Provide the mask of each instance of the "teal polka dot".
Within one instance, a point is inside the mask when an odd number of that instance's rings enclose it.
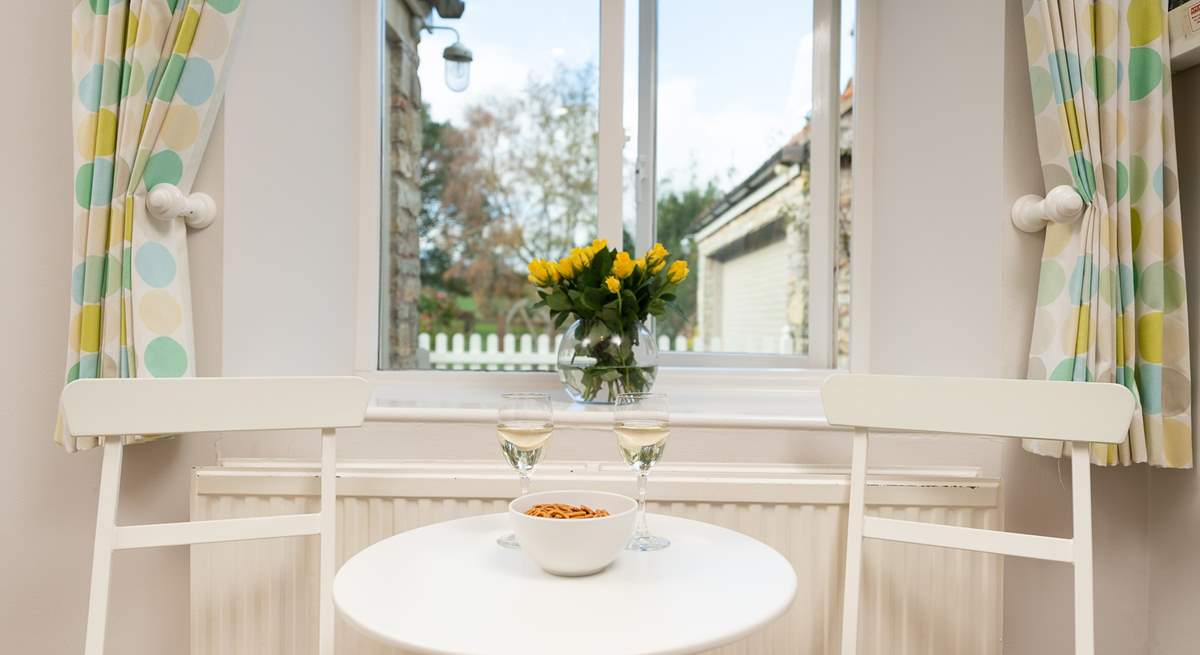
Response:
[[[1101,102],[1107,101],[1119,86],[1120,76],[1119,64],[1108,58],[1098,55],[1089,59],[1088,63],[1085,67],[1085,80]]]
[[[178,54],[172,54],[167,60],[164,67],[160,61],[160,68],[158,76],[162,79],[155,93],[156,98],[162,101],[167,102],[171,101],[175,93],[184,65],[184,58]]]
[[[103,69],[101,65],[97,64],[92,66],[88,73],[80,80],[77,89],[77,95],[81,105],[89,111],[94,112],[98,110],[100,102],[101,85],[103,76]]]
[[[93,164],[90,162],[81,166],[76,173],[75,182],[75,198],[78,205],[83,208],[88,208],[90,204],[92,186]]]
[[[111,106],[117,103],[121,88],[121,83],[123,78],[122,71],[122,63],[115,60],[108,59],[104,63],[104,68],[101,89],[100,104],[103,106]]]
[[[1119,161],[1118,160],[1116,170],[1117,200],[1123,199],[1129,188],[1129,174],[1127,169],[1123,162]]]
[[[173,256],[162,244],[155,242],[147,242],[138,249],[135,264],[140,278],[152,287],[159,288],[165,287],[174,280],[176,273],[176,264]]]
[[[1091,381],[1091,375],[1086,366],[1086,356],[1082,356],[1069,357],[1062,360],[1054,369],[1048,378],[1049,380],[1062,381]]]
[[[171,13],[173,14],[176,10],[179,2],[179,0],[166,0]]]
[[[183,162],[177,153],[169,149],[165,149],[149,157],[144,174],[144,180],[145,188],[149,190],[161,183],[178,184],[181,179],[183,171]]]
[[[1066,275],[1061,266],[1056,261],[1048,259],[1043,261],[1041,269],[1037,297],[1037,306],[1044,306],[1053,302],[1060,294],[1065,285]]]
[[[1151,182],[1156,193],[1161,200],[1164,196],[1163,189],[1164,178],[1163,175],[1163,168],[1162,165],[1155,169]]]
[[[1153,309],[1165,312],[1173,311],[1182,305],[1186,296],[1185,285],[1183,277],[1173,269],[1166,266],[1160,261],[1147,266],[1140,275],[1138,291],[1142,302]]]
[[[219,12],[227,14],[232,12],[238,8],[241,4],[240,0],[208,0],[206,6],[211,7]]]
[[[106,263],[104,256],[88,256],[82,265],[83,271],[80,290],[80,304],[86,303],[93,304],[99,302],[103,292]]]
[[[1051,75],[1055,99],[1057,103],[1062,104],[1068,99],[1073,98],[1082,86],[1080,75],[1080,68],[1077,56],[1073,52],[1058,50],[1048,54],[1048,67]],[[1066,77],[1064,81],[1063,77],[1064,73]]]
[[[127,347],[121,346],[118,353],[119,359],[118,363],[119,371],[119,376],[123,378],[132,377],[132,363],[130,359],[130,352]]]
[[[1147,414],[1156,414],[1161,413],[1162,403],[1162,369],[1160,365],[1145,363],[1141,363],[1137,365],[1136,381],[1143,412]]]
[[[123,250],[122,271],[122,288],[128,290],[132,290],[132,247],[128,246]]]
[[[1130,162],[1130,199],[1131,203],[1137,203],[1145,191],[1149,181],[1150,174],[1146,162],[1141,158],[1137,156],[1132,156]]]
[[[1128,307],[1135,297],[1134,273],[1129,265],[1122,264],[1118,267],[1119,273],[1119,286],[1121,297],[1121,301],[1120,305],[1123,307]]]
[[[1147,96],[1161,83],[1163,75],[1163,61],[1155,49],[1147,47],[1140,47],[1131,49],[1129,59],[1129,78],[1130,100],[1136,101]]]
[[[109,5],[109,0],[90,0],[90,5],[93,11],[97,15],[105,15],[108,13]]]
[[[1054,94],[1051,76],[1048,70],[1040,66],[1033,66],[1029,70],[1033,102],[1035,114],[1042,112],[1049,103]]]
[[[73,267],[71,278],[71,290],[73,302],[78,305],[82,305],[84,296],[85,264],[81,263]]]
[[[111,158],[99,158],[93,161],[93,176],[90,201],[92,206],[104,206],[109,204],[111,197],[113,181],[113,164]]]
[[[1092,298],[1097,294],[1099,286],[1099,277],[1095,271],[1090,258],[1086,256],[1079,256],[1077,260],[1070,279],[1069,293],[1072,305],[1090,304]],[[1086,294],[1084,288],[1085,280],[1087,284]]]
[[[145,350],[144,359],[145,367],[152,376],[158,378],[170,378],[183,376],[187,372],[188,359],[186,351],[179,343],[170,337],[161,336],[150,341]]]
[[[188,59],[178,84],[177,90],[178,96],[190,105],[197,106],[206,102],[213,93],[215,78],[213,70],[208,61],[197,57],[193,57]]]
[[[76,379],[91,379],[97,377],[99,360],[98,353],[88,353],[82,355],[76,367],[73,367],[77,375]]]
[[[1084,156],[1082,152],[1075,152],[1067,159],[1070,166],[1073,186],[1080,194],[1084,198],[1092,198],[1095,187],[1095,182],[1094,171],[1091,162]]]

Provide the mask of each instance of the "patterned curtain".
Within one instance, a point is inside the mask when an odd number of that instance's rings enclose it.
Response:
[[[1158,467],[1192,467],[1191,394],[1187,314],[1168,43],[1166,0],[1025,0],[1025,26],[1037,135],[1046,189],[1065,184],[1073,187],[1085,201],[1086,212],[1079,222],[1049,225],[1046,232],[1028,374],[1033,379],[1115,382],[1132,389],[1140,404],[1125,443],[1092,447],[1093,463],[1107,465],[1147,462]],[[1027,451],[1059,457],[1063,450],[1059,442],[1026,441]]]
[[[220,100],[243,7],[239,0],[76,0],[72,18],[73,113],[75,149],[73,261],[67,380],[100,377],[177,377],[194,375],[194,356],[185,224],[180,220],[160,221],[149,216],[144,202],[148,190],[160,183],[171,183],[188,192],[197,171]],[[92,447],[96,440],[62,438],[61,422],[55,438],[69,450]]]

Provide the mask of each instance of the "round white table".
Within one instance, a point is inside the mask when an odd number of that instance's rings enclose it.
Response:
[[[659,552],[624,552],[606,571],[582,578],[558,577],[545,573],[519,551],[499,548],[494,540],[511,529],[507,514],[492,514],[445,522],[408,531],[378,542],[348,559],[333,582],[336,607],[346,620],[375,639],[419,653],[449,655],[636,655],[693,653],[732,642],[764,626],[785,611],[795,595],[796,575],[790,564],[775,550],[743,534],[702,522],[660,515],[648,516],[651,531],[669,538],[672,546]]]

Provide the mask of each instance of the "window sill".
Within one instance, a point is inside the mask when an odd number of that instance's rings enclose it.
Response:
[[[670,395],[672,424],[678,427],[823,430],[840,429],[827,423],[819,399],[819,384],[836,371],[789,369],[715,369],[663,367],[653,390]],[[498,395],[508,391],[542,391],[550,393],[555,405],[555,422],[561,425],[609,427],[612,422],[611,406],[573,403],[566,396],[554,372],[507,372],[490,375],[485,371],[398,371],[361,373],[376,385],[367,416],[369,422],[463,423],[484,424],[495,423]]]

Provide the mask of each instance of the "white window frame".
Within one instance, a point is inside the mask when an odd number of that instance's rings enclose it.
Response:
[[[660,353],[660,380],[725,378],[730,374],[784,380],[818,380],[836,366],[836,334],[835,253],[840,95],[840,3],[856,0],[814,0],[813,35],[813,96],[810,180],[809,351],[806,355],[684,352]],[[381,300],[381,236],[382,122],[384,1],[362,2],[360,43],[358,176],[355,367],[361,376],[400,382],[430,372],[380,370]],[[872,212],[867,161],[873,148],[869,83],[873,74],[876,0],[857,0],[853,178],[852,275],[851,371],[867,371],[867,316],[869,240]],[[598,191],[598,235],[612,243],[622,242],[622,150],[627,137],[622,122],[625,0],[600,0]],[[638,85],[638,136],[635,179],[635,246],[643,252],[655,241],[656,202],[655,155],[657,116],[657,0],[629,0],[639,2]],[[489,378],[505,385],[515,374],[491,375],[487,370],[455,374],[458,384],[465,378]],[[524,373],[531,380],[552,379],[554,372]]]

